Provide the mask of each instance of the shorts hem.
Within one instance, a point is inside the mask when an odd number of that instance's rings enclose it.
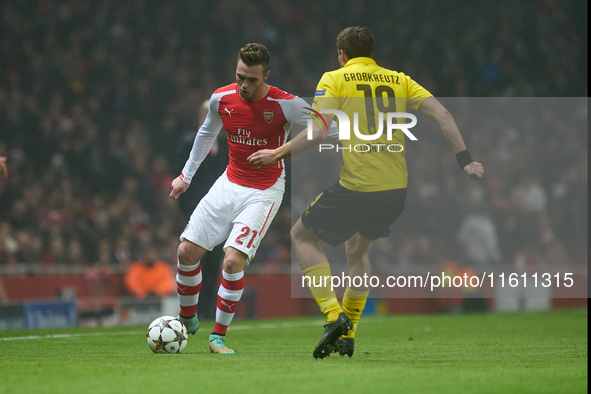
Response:
[[[203,245],[205,244],[203,243],[193,239],[191,239],[185,236],[181,235],[179,238],[181,242],[185,240],[190,242],[208,251],[212,251],[215,246],[218,246],[216,245],[210,248]]]

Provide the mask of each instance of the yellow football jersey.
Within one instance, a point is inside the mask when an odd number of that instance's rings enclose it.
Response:
[[[349,190],[368,192],[406,188],[408,176],[404,149],[405,139],[403,131],[399,129],[390,134],[392,138],[388,140],[386,130],[387,113],[405,112],[409,109],[417,110],[424,99],[433,95],[405,74],[378,66],[373,59],[365,57],[357,57],[348,61],[345,66],[337,70],[325,73],[318,84],[313,104],[314,110],[338,109],[349,116],[351,130],[349,139],[341,140],[344,164],[340,174],[340,183]],[[410,123],[408,118],[395,118],[398,123]],[[382,135],[372,140],[371,134],[379,134],[381,129]],[[359,134],[367,137],[361,138],[353,131],[356,126]],[[380,125],[380,111],[384,120]]]

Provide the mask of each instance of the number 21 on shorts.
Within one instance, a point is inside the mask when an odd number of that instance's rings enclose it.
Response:
[[[255,239],[258,234],[258,232],[254,230],[251,231],[250,227],[244,226],[241,230],[241,234],[236,238],[235,242],[240,245],[244,245],[244,238],[248,237],[248,236],[252,231],[252,235],[248,242],[246,246],[247,248],[251,248]]]

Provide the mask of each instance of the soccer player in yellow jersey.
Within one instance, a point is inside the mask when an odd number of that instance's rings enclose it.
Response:
[[[323,111],[323,119],[329,127],[334,117],[324,113],[336,109],[347,115],[353,125],[356,111],[358,130],[350,133],[350,139],[341,140],[344,163],[338,182],[324,190],[308,207],[291,231],[292,241],[305,276],[316,279],[315,283],[320,283],[319,278],[332,275],[327,259],[318,244],[319,239],[334,246],[345,242],[350,277],[372,274],[367,254],[375,240],[389,235],[389,228],[404,210],[407,182],[407,170],[404,155],[404,131],[399,129],[389,136],[378,114],[391,112],[404,113],[408,109],[416,110],[433,118],[439,123],[442,132],[454,150],[458,163],[471,179],[478,180],[484,175],[483,165],[472,160],[453,117],[435,97],[407,75],[378,66],[373,59],[373,36],[365,27],[348,27],[337,36],[338,57],[341,68],[324,74],[317,87],[313,108],[318,113]],[[369,287],[346,287],[341,307],[332,290],[327,287],[311,287],[311,291],[327,320],[324,334],[313,353],[314,358],[324,358],[334,352],[351,357],[353,353],[355,332],[369,293]],[[313,139],[307,139],[307,133],[301,133],[289,143],[277,149],[259,151],[249,157],[249,162],[260,167],[270,165],[286,157],[300,152],[320,143],[328,136],[327,127],[313,126]],[[406,123],[406,119],[397,116],[397,123]],[[356,146],[368,147],[360,149],[350,149]]]

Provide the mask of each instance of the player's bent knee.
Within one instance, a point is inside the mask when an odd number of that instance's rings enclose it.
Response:
[[[236,273],[244,270],[245,264],[248,257],[246,254],[233,248],[227,248],[226,255],[223,262],[223,270],[227,273]]]
[[[204,253],[205,252],[201,253],[201,247],[186,240],[183,240],[180,244],[177,250],[177,254],[180,264],[193,264],[199,261]]]

